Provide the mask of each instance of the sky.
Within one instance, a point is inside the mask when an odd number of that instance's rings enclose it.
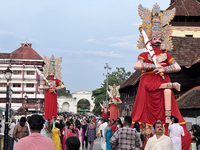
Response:
[[[42,57],[46,56],[50,58],[53,54],[56,58],[62,56],[62,61],[61,65],[62,69],[62,80],[67,89],[72,93],[82,90],[92,91],[100,87],[106,77],[102,74],[106,74],[106,69],[103,69],[107,62],[112,69],[108,71],[111,72],[116,71],[116,67],[124,67],[128,71],[134,72],[133,67],[139,54],[144,51],[137,48],[137,41],[139,36],[139,32],[138,28],[142,21],[138,14],[138,5],[141,4],[151,10],[156,1],[160,6],[161,10],[164,10],[169,7],[170,0],[163,1],[159,0],[142,0],[138,1],[134,0],[54,0],[2,0],[0,3],[0,53],[10,53],[22,46],[19,44],[25,42],[32,43],[32,48]]]

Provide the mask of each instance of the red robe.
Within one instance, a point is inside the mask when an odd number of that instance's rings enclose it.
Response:
[[[108,118],[108,113],[109,108],[107,108],[102,108],[103,112],[102,114],[102,118]],[[107,112],[105,114],[105,109],[106,109]]]
[[[44,105],[45,115],[44,115],[46,119],[50,119],[51,120],[53,116],[56,116],[57,118],[57,92],[53,93],[55,92],[51,92],[48,90],[46,90],[45,95],[45,100]],[[57,87],[60,83],[61,85],[61,81],[58,79],[50,78],[49,81],[55,81],[55,86]]]
[[[110,117],[111,121],[112,119],[117,120],[118,116],[118,105],[112,104],[111,103],[110,110]],[[113,99],[117,100],[118,103],[120,100],[119,98],[113,97]],[[112,98],[109,100],[112,101]]]
[[[152,126],[157,120],[161,120],[162,124],[165,124],[165,128],[165,132],[166,136],[168,132],[168,124],[166,124],[165,123],[165,115],[164,94],[164,90],[162,89],[158,89],[162,83],[166,83],[171,82],[170,79],[169,74],[165,73],[165,79],[163,80],[161,76],[152,71],[142,71],[141,79],[139,84],[134,106],[131,116],[134,124],[136,121],[140,123],[144,122]],[[172,115],[179,119],[179,123],[184,129],[185,135],[182,139],[182,150],[188,150],[190,146],[191,141],[191,137],[186,127],[186,123],[182,116],[181,115],[174,96],[173,90],[172,89],[171,105],[171,109]],[[164,51],[160,51],[160,47],[154,47],[157,56],[160,55],[160,59],[162,59],[162,63],[167,63],[169,66],[173,60],[174,62],[174,58],[168,53]],[[148,52],[144,52],[138,56],[138,59],[142,59],[145,63],[154,63],[149,59],[148,54],[149,56]]]

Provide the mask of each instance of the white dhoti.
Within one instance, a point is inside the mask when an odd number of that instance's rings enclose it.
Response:
[[[182,149],[181,144],[182,143],[173,143],[175,150],[181,150]]]
[[[174,147],[174,146],[171,139],[170,138],[170,137],[163,135],[158,139],[157,138],[155,134],[154,136],[150,138],[147,142],[146,147],[145,145],[145,150],[176,150]]]
[[[101,148],[104,150],[106,150],[106,145],[105,138],[103,137],[101,137]]]

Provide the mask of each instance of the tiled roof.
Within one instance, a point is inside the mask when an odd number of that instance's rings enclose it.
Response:
[[[10,57],[10,53],[0,53],[0,59],[9,59]]]
[[[43,60],[43,58],[33,49],[31,47],[32,44],[26,43],[21,43],[21,47],[11,53],[10,54],[10,59],[22,59],[37,60]]]
[[[186,37],[172,37],[173,45],[174,45],[174,49],[170,52],[169,52],[179,64],[181,66],[190,66],[196,63],[200,62],[200,38]]]
[[[198,87],[195,87],[188,91],[180,97],[177,100],[177,104],[180,110],[181,109],[187,109],[196,108],[200,108],[200,86],[196,86]]]
[[[196,0],[174,0],[174,1],[167,9],[167,10],[172,9],[175,7],[176,9],[176,16],[200,16],[200,3]]]
[[[121,89],[127,86],[131,85],[135,85],[139,80],[141,76],[141,71],[135,71],[131,76],[120,85],[120,89]]]

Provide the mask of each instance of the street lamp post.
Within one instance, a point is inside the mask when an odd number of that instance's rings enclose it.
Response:
[[[26,94],[24,98],[25,98],[25,116],[26,118],[26,114],[27,108],[26,110],[26,105],[28,101],[28,96]]]
[[[8,112],[9,98],[9,79],[11,78],[12,74],[12,72],[9,68],[8,66],[7,68],[4,72],[4,75],[7,81],[7,85],[6,100],[6,106],[5,117],[6,115],[5,121],[5,123],[4,136],[5,134],[4,139],[4,150],[8,150]]]
[[[8,90],[10,91],[10,109],[9,107],[10,111],[10,119],[12,116],[12,108],[11,110],[12,97],[13,90],[12,89]]]
[[[107,94],[108,86],[108,69],[111,70],[111,66],[110,68],[107,62],[106,65],[104,68],[105,69],[107,69],[107,81],[106,94],[106,102],[108,99],[108,92]]]

